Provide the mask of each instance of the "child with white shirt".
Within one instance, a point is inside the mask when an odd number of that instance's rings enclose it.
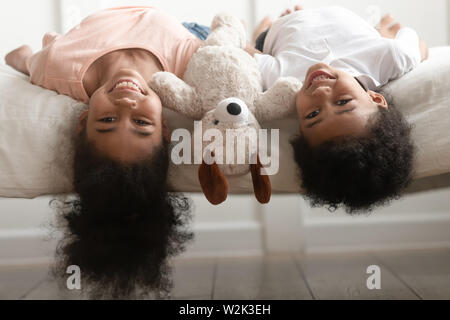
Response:
[[[387,15],[382,20],[378,31],[357,15],[339,6],[304,10],[298,7],[296,12],[283,16],[256,40],[258,51],[248,47],[249,53],[253,54],[260,67],[264,88],[268,88],[280,77],[293,76],[305,82],[297,97],[297,109],[300,124],[299,135],[292,142],[295,158],[301,172],[302,186],[312,205],[323,205],[333,208],[344,207],[348,213],[370,210],[398,197],[411,180],[414,150],[410,136],[410,127],[401,114],[377,91],[389,81],[400,77],[414,68],[427,57],[428,51],[426,45],[411,28],[404,28],[399,24],[392,24],[393,18]]]

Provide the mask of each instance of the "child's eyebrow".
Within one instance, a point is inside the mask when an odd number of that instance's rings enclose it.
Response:
[[[336,115],[340,115],[344,113],[350,112],[356,109],[356,107],[352,107],[352,108],[344,110],[342,110],[335,112]]]
[[[108,133],[113,132],[116,130],[113,128],[109,129],[97,129],[95,130],[99,133]]]
[[[306,128],[308,128],[308,129],[321,122],[322,122],[322,119],[321,119],[314,121],[314,122],[307,125]]]
[[[141,131],[136,129],[132,129],[132,132],[138,135],[146,137],[152,135],[152,133],[150,132]],[[97,129],[95,130],[99,133],[108,133],[116,131],[116,128],[111,128],[109,129]]]

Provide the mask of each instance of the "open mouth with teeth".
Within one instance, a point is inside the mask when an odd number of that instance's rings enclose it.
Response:
[[[128,79],[120,79],[110,91],[111,92],[129,90],[134,91],[139,93],[143,95],[145,95],[145,93],[143,89],[141,87],[136,81]]]
[[[314,72],[310,75],[308,87],[309,88],[315,83],[326,80],[333,79],[331,80],[337,79],[325,71],[319,70]]]

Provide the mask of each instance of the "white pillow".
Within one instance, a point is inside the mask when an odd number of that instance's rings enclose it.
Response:
[[[450,171],[450,47],[438,47],[430,50],[430,58],[419,65],[416,69],[399,79],[388,84],[384,89],[392,98],[395,104],[413,126],[413,137],[417,150],[417,160],[414,174],[418,178],[442,174]]]
[[[86,106],[70,98],[31,84],[27,77],[4,65],[0,65],[0,197],[9,197],[32,198],[42,195],[64,193],[72,191],[71,179],[72,133],[75,129],[77,117]]]
[[[72,192],[72,148],[73,136],[79,116],[86,106],[69,98],[30,84],[27,77],[16,72],[4,65],[0,66],[0,197],[9,197],[32,198],[43,195]],[[384,88],[392,97],[396,106],[403,112],[414,126],[413,136],[418,150],[416,170],[416,177],[422,177],[436,175],[450,171],[450,58],[450,47],[431,49],[430,59],[411,72],[400,79],[391,83]],[[273,193],[299,193],[299,184],[289,140],[298,130],[298,119],[287,119],[280,121],[273,121],[262,124],[267,128],[280,128],[280,166],[278,174],[270,177]],[[188,165],[176,166],[172,164],[170,170],[170,180],[176,190],[186,192],[200,192],[196,165]],[[231,193],[254,193],[250,175],[229,179]],[[165,109],[165,113],[171,128],[193,128],[193,121]]]

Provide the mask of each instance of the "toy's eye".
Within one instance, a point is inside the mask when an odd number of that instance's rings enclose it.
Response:
[[[219,124],[219,120],[215,120],[214,123],[214,125],[218,125]]]

